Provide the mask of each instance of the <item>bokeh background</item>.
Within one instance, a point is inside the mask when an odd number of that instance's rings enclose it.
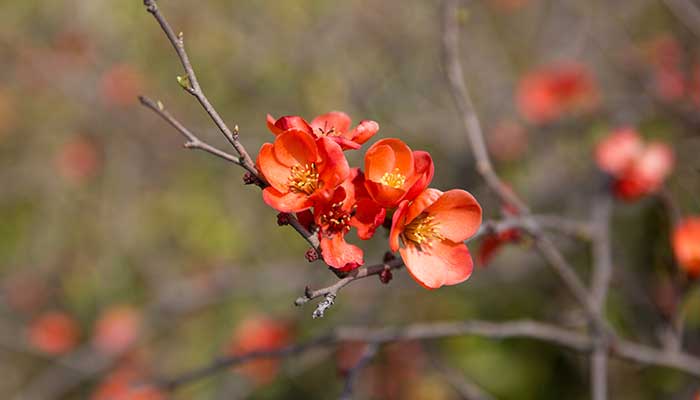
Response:
[[[0,2],[0,353],[0,392],[3,398],[105,399],[105,382],[167,376],[202,365],[240,343],[241,327],[263,317],[285,326],[284,340],[299,341],[341,324],[384,325],[436,320],[533,318],[579,327],[583,322],[574,301],[526,241],[503,249],[487,268],[478,268],[468,283],[435,291],[424,290],[399,269],[387,286],[374,277],[346,287],[325,319],[311,320],[312,305],[293,307],[305,286],[324,287],[336,279],[319,262],[310,264],[303,257],[307,245],[290,229],[277,227],[275,213],[262,202],[259,190],[242,185],[240,169],[203,153],[185,150],[177,133],[135,99],[140,93],[156,98],[199,136],[224,148],[226,143],[201,108],[175,81],[182,71],[169,43],[140,1],[2,1]],[[499,172],[539,213],[589,220],[591,199],[608,188],[592,157],[595,142],[617,126],[634,126],[645,136],[671,143],[678,159],[667,189],[684,214],[700,213],[700,107],[694,85],[699,37],[663,1],[487,0],[466,2],[460,11],[462,59],[468,84],[487,133],[487,140]],[[181,31],[205,92],[229,124],[239,124],[242,141],[252,154],[273,136],[265,129],[265,114],[315,116],[335,109],[347,112],[354,120],[373,119],[380,123],[379,137],[400,137],[414,149],[430,150],[437,166],[433,187],[469,189],[481,201],[487,218],[499,218],[501,206],[477,176],[462,126],[452,103],[441,66],[439,2],[418,0],[348,1],[287,0],[185,1],[167,0],[160,7],[177,31]],[[472,381],[500,399],[588,399],[588,362],[584,356],[530,340],[497,341],[467,337],[426,343],[402,343],[386,348],[363,374],[356,391],[359,399],[457,399],[444,368]],[[680,306],[669,288],[676,274],[668,234],[670,222],[662,201],[652,196],[637,202],[616,204],[613,235],[615,274],[607,314],[623,335],[650,344],[658,343],[669,308],[682,307],[687,316],[685,348],[700,353],[700,293],[692,287]],[[182,388],[170,396],[175,399],[219,399],[336,398],[342,387],[343,354],[327,348],[284,361],[278,374],[228,371]],[[518,105],[518,89],[524,75],[543,67],[573,63],[589,72],[596,94],[590,104],[547,121],[527,119]],[[610,379],[612,399],[689,399],[698,381],[672,371],[612,361]],[[589,245],[572,239],[555,239],[586,280],[590,265]],[[367,262],[379,262],[386,248],[383,231],[364,246]],[[661,72],[669,57],[679,62],[675,77],[665,78]],[[352,164],[361,166],[362,152],[348,153]]]

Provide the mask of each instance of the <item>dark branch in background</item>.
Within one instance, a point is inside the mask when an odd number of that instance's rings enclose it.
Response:
[[[592,243],[593,265],[591,289],[591,296],[593,304],[599,314],[604,316],[605,310],[605,305],[613,272],[610,230],[610,223],[613,202],[609,196],[603,196],[594,202],[592,220],[593,218],[594,234]],[[592,400],[607,400],[607,369],[608,361],[607,348],[608,344],[606,334],[597,327],[593,327],[595,334],[594,350],[590,362]]]
[[[663,2],[675,17],[688,29],[700,39],[700,8],[690,0],[663,0]]]
[[[259,359],[279,358],[292,356],[318,348],[331,346],[345,342],[363,342],[376,345],[405,340],[434,340],[453,337],[468,336],[476,336],[493,339],[526,338],[542,341],[580,352],[588,353],[594,350],[595,338],[585,334],[544,323],[526,320],[502,322],[492,322],[474,320],[461,322],[440,322],[420,323],[399,327],[372,328],[366,327],[339,327],[327,335],[322,335],[305,343],[288,346],[277,350],[252,352],[243,355],[219,358],[208,365],[159,382],[161,387],[170,390],[174,390],[182,386],[218,373],[231,367]],[[610,354],[620,359],[627,360],[644,365],[671,368],[695,377],[700,377],[700,358],[683,353],[662,351],[651,347],[624,340],[618,340],[607,349]]]
[[[363,353],[357,363],[348,371],[344,387],[339,399],[342,400],[351,400],[353,393],[353,387],[359,377],[359,375],[364,368],[369,364],[376,354],[379,346],[375,342],[367,345]]]

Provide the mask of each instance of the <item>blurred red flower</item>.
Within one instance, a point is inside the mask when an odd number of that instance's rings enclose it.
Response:
[[[672,240],[673,248],[676,258],[679,264],[689,277],[696,279],[700,277],[700,216],[686,217],[675,227]]]
[[[630,128],[623,128],[615,131],[596,145],[595,153],[596,161],[600,169],[614,177],[614,193],[622,199],[630,201],[654,192],[661,188],[665,180],[672,171],[674,164],[674,157],[673,152],[669,146],[660,142],[653,142],[645,143],[637,132]]]
[[[98,386],[91,396],[91,400],[166,400],[165,393],[151,385],[143,383],[148,376],[139,368],[130,365],[126,365],[118,368],[110,373]]]
[[[276,136],[274,143],[266,143],[261,147],[257,160],[257,167],[271,185],[263,190],[263,198],[266,203],[277,210],[283,212],[299,212],[310,208],[317,201],[329,200],[336,188],[346,180],[350,172],[348,163],[339,145],[328,138],[322,137],[317,140],[309,133],[296,129],[289,129]]]
[[[118,354],[128,349],[137,339],[140,333],[141,323],[141,316],[138,310],[131,306],[125,305],[113,306],[105,310],[95,324],[93,343],[99,350],[107,354]]]
[[[28,341],[36,348],[46,353],[53,355],[57,355],[65,353],[71,350],[77,345],[79,337],[79,327],[76,321],[72,317],[65,313],[56,311],[53,311],[42,314],[30,323],[28,333]]]
[[[113,106],[118,106],[123,107],[132,105],[136,103],[137,97],[144,89],[144,79],[141,73],[134,67],[128,64],[115,64],[105,71],[101,76],[99,85],[100,89],[100,93],[106,104]]]
[[[266,316],[253,316],[244,320],[235,330],[227,351],[228,355],[241,355],[253,352],[274,350],[282,348],[290,344],[292,339],[291,329],[286,322],[278,321]],[[236,369],[259,385],[270,383],[278,373],[280,362],[279,358],[262,358],[244,364]]]
[[[401,200],[411,200],[425,189],[432,179],[434,172],[433,162],[429,153],[422,151],[412,151],[402,140],[391,138],[380,140],[372,145],[365,154],[365,186],[370,197],[379,205],[386,208],[395,208]]]
[[[59,149],[55,157],[55,165],[61,177],[72,183],[83,183],[96,175],[101,166],[101,159],[98,151],[93,141],[81,135],[76,135]]]
[[[302,117],[296,116],[285,116],[275,120],[272,116],[268,114],[267,119],[267,125],[271,132],[278,135],[290,129],[297,129],[313,135],[316,138],[327,137],[335,141],[341,146],[343,150],[352,149],[357,149],[378,132],[379,126],[377,122],[369,120],[363,120],[356,127],[351,129],[351,119],[347,114],[338,111],[334,111],[319,116],[312,120],[311,124],[307,123]]]
[[[487,139],[487,143],[489,151],[498,161],[514,161],[520,159],[528,149],[529,139],[528,131],[519,124],[513,121],[508,120],[504,120],[497,123],[489,132]]]
[[[570,113],[588,111],[596,107],[599,101],[599,94],[597,86],[592,75],[585,66],[573,63],[560,63],[535,70],[527,74],[520,80],[517,90],[517,106],[522,117],[530,123],[539,124],[550,122]]]
[[[444,192],[434,189],[427,189],[411,202],[405,200],[401,202],[393,217],[390,235],[390,246],[393,251],[399,251],[408,271],[417,282],[430,290],[446,285],[452,285],[465,281],[471,275],[473,264],[469,251],[463,241],[475,234],[481,224],[482,216],[482,209],[474,197],[466,191],[456,189]],[[400,248],[400,238],[404,246]]]

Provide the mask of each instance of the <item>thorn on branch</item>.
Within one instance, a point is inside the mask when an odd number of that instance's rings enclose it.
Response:
[[[386,269],[379,274],[379,278],[380,280],[383,284],[387,284],[392,280],[393,276],[393,275],[391,271],[392,270]]]
[[[333,306],[335,298],[336,298],[336,294],[330,293],[325,296],[324,300],[319,303],[317,307],[312,314],[312,318],[315,319],[324,317],[325,313],[329,308]]]
[[[307,250],[305,254],[305,257],[308,262],[313,262],[319,259],[319,255],[315,248],[311,248]]]

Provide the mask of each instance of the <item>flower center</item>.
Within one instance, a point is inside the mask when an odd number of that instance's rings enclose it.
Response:
[[[411,242],[416,244],[429,246],[433,240],[442,240],[445,238],[438,232],[438,224],[434,221],[434,217],[426,214],[422,214],[417,217],[409,224],[405,226],[402,236],[404,242]]]
[[[325,127],[318,127],[319,132],[320,136],[341,136],[342,133],[334,128],[335,127],[328,127],[327,124],[323,126]]]
[[[300,165],[296,165],[291,168],[291,173],[289,177],[289,184],[288,184],[290,191],[297,193],[303,193],[310,196],[319,186],[319,176],[315,162],[310,164]]]
[[[393,188],[398,189],[402,187],[406,181],[406,177],[400,173],[399,169],[395,168],[393,172],[386,172],[380,180],[380,183]]]
[[[343,202],[336,202],[331,205],[328,211],[325,212],[320,218],[320,223],[326,232],[333,233],[342,233],[350,230],[349,221],[350,223],[351,216],[349,212],[343,209]]]

